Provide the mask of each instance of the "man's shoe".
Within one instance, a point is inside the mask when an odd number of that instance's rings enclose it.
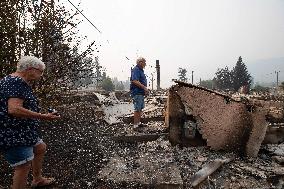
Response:
[[[141,128],[142,130],[142,128],[138,126],[140,125],[134,125],[133,127],[133,131],[140,132],[142,132]]]

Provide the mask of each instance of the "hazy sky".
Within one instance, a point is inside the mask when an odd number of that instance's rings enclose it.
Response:
[[[273,58],[284,57],[284,0],[82,0],[79,7],[83,12],[102,32],[101,34],[85,20],[79,27],[81,35],[87,35],[89,41],[96,40],[101,46],[98,54],[101,65],[107,69],[107,74],[120,80],[127,80],[130,74],[130,67],[135,64],[136,56],[144,56],[147,60],[147,65],[145,73],[150,76],[155,70],[155,60],[159,58],[161,67],[161,87],[168,87],[172,84],[171,79],[177,78],[179,66],[188,70],[187,78],[191,78],[191,71],[194,70],[194,81],[199,83],[199,79],[212,79],[217,69],[227,66],[231,69],[235,64],[240,55],[245,63],[253,62],[257,60]],[[69,0],[77,6],[80,0]],[[63,3],[69,4],[66,0]],[[125,59],[126,55],[130,60]]]

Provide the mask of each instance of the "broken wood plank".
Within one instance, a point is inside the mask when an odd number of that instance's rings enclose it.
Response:
[[[165,119],[165,117],[161,116],[157,116],[155,117],[145,117],[141,118],[141,122],[143,123],[147,123],[151,121],[164,121]],[[129,117],[118,117],[120,118],[122,122],[130,124],[131,123],[133,123],[133,116]]]
[[[222,159],[217,159],[210,163],[206,165],[193,176],[191,180],[193,188],[199,184],[204,180],[210,175],[214,172],[222,165],[231,161],[232,161],[233,158],[226,158],[228,159],[220,160]]]
[[[284,162],[284,157],[282,156],[274,156],[271,158],[279,164],[282,164],[283,166]]]
[[[267,129],[269,124],[266,120],[266,118],[265,116],[267,112],[266,110],[260,108],[256,108],[254,112],[252,114],[252,120],[253,126],[250,133],[249,138],[246,145],[245,152],[246,150],[246,155],[250,157],[256,158],[258,154],[260,147],[265,137]]]

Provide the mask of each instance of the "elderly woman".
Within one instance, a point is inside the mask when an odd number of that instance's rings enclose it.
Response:
[[[54,113],[46,113],[48,114],[39,113],[39,108],[37,99],[33,93],[30,83],[35,80],[39,80],[42,75],[45,68],[45,64],[42,61],[35,57],[29,56],[24,56],[18,62],[16,71],[0,80],[0,151],[11,166],[14,167],[14,172],[12,188],[15,189],[22,189],[26,187],[28,174],[32,165],[32,172],[33,176],[32,187],[43,186],[49,185],[54,182],[54,178],[46,178],[42,176],[42,166],[44,155],[46,151],[46,145],[42,140],[37,132],[37,128],[39,125],[39,120],[52,120],[57,119],[60,117]]]

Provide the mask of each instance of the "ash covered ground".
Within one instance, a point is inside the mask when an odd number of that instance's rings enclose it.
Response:
[[[91,101],[75,103],[69,103],[56,107],[62,116],[61,120],[53,122],[43,122],[40,128],[44,140],[48,146],[43,172],[45,176],[55,177],[57,181],[55,185],[45,188],[64,188],[68,189],[91,188],[101,188],[105,189],[120,188],[192,188],[191,183],[193,175],[207,164],[217,159],[233,158],[231,162],[223,165],[201,183],[197,188],[283,188],[283,164],[274,160],[272,156],[284,157],[284,145],[263,145],[257,158],[250,159],[242,157],[236,154],[210,150],[208,146],[192,147],[186,147],[172,146],[169,142],[167,136],[168,131],[163,120],[164,110],[164,104],[159,101],[148,99],[147,108],[144,119],[148,126],[138,131],[132,131],[130,120],[131,110],[124,108],[124,116],[119,110],[120,102],[113,102],[104,104]],[[0,155],[0,188],[9,188],[12,178],[13,171]],[[122,140],[113,140],[118,138],[123,139],[134,136],[154,135],[158,138],[143,142],[126,142]],[[102,112],[107,109],[111,109],[118,113],[111,118],[109,112]],[[124,122],[118,121],[117,117],[122,117]],[[29,176],[29,183],[32,177]]]

